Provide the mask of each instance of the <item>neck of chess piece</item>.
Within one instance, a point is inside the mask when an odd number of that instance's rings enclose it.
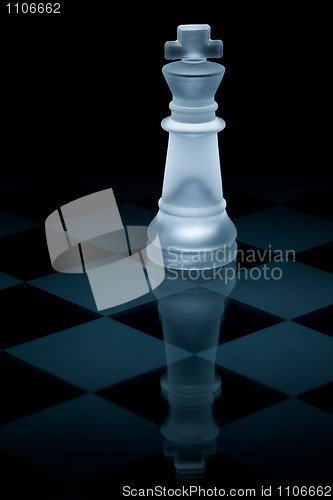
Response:
[[[199,269],[219,267],[225,265],[234,260],[237,249],[236,244],[236,229],[226,213],[226,202],[223,195],[217,133],[225,127],[225,122],[214,113],[218,106],[214,99],[216,91],[223,77],[225,69],[222,65],[206,60],[207,57],[214,58],[222,56],[222,42],[218,40],[210,40],[210,27],[206,25],[179,25],[177,33],[179,40],[165,43],[165,58],[181,60],[164,65],[162,72],[173,96],[170,106],[171,115],[162,121],[162,128],[169,132],[169,139],[162,196],[159,202],[159,211],[151,225],[158,233],[162,247],[165,266],[172,268]]]

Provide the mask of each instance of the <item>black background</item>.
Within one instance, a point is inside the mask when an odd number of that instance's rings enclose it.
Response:
[[[163,46],[166,40],[175,40],[178,24],[199,23],[211,24],[211,39],[223,39],[225,53],[220,61],[227,69],[216,98],[219,105],[218,114],[227,122],[227,128],[219,136],[224,175],[252,170],[270,172],[273,181],[276,170],[286,172],[299,172],[301,177],[315,170],[317,174],[327,175],[327,157],[323,149],[328,138],[326,119],[328,115],[326,99],[324,95],[329,66],[324,54],[328,45],[329,29],[326,25],[327,13],[309,4],[291,8],[287,3],[220,2],[192,3],[188,2],[128,3],[93,2],[61,0],[61,15],[8,15],[6,1],[1,0],[2,56],[3,159],[6,166],[17,165],[62,175],[88,170],[122,168],[129,176],[146,175],[157,168],[163,173],[168,136],[160,127],[160,121],[170,113],[168,105],[172,97],[161,72],[164,63]]]

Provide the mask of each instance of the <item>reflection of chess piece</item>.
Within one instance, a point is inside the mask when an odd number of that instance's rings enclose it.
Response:
[[[165,43],[165,59],[182,59],[163,66],[163,73],[173,95],[173,99],[170,104],[171,116],[162,121],[162,127],[169,132],[169,140],[162,196],[159,202],[159,212],[151,224],[158,232],[164,254],[165,267],[180,268],[180,259],[184,268],[188,269],[195,268],[199,269],[227,264],[235,258],[236,248],[236,229],[226,213],[226,203],[223,197],[217,135],[225,126],[225,122],[214,114],[218,106],[214,99],[215,93],[223,77],[224,67],[217,63],[206,61],[206,58],[218,58],[222,56],[222,42],[218,40],[210,40],[210,27],[206,25],[180,25],[177,31],[178,41]],[[224,264],[221,263],[221,250],[225,251]],[[219,259],[213,259],[218,251]],[[210,257],[208,262],[206,256],[207,252]]]
[[[169,412],[161,429],[164,439],[164,454],[174,461],[176,471],[180,476],[202,474],[205,468],[206,458],[216,452],[216,440],[219,430],[213,414],[214,399],[220,394],[221,382],[215,371],[215,353],[219,338],[221,323],[223,319],[226,298],[234,286],[236,281],[226,283],[222,279],[214,281],[214,293],[201,285],[188,290],[159,298],[159,309],[166,349],[168,369],[161,379],[162,392],[169,402]],[[173,362],[171,344],[187,351],[190,355],[181,361]],[[174,292],[177,288],[177,281],[168,280],[168,273],[163,288],[170,286]],[[211,349],[210,361],[205,360],[197,354],[207,349]],[[178,283],[182,282],[180,277]]]

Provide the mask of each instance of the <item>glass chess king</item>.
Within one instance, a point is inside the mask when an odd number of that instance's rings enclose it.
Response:
[[[210,26],[205,24],[178,25],[176,41],[170,41],[165,43],[165,59],[181,59],[165,65],[162,71],[173,96],[170,106],[171,115],[162,121],[162,128],[169,133],[169,138],[162,195],[159,201],[159,211],[147,230],[154,228],[158,233],[162,248],[165,267],[177,269],[203,269],[223,266],[234,260],[237,252],[236,229],[226,212],[226,203],[223,194],[217,133],[225,128],[225,122],[214,113],[218,106],[214,99],[218,87],[222,80],[225,70],[223,66],[205,59],[222,57],[222,41],[210,39]],[[154,260],[153,251],[149,257]]]

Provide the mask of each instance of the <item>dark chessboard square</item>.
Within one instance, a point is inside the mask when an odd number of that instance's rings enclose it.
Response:
[[[333,188],[317,193],[288,203],[287,205],[292,208],[320,217],[328,219],[333,220],[332,202],[333,194]]]
[[[293,321],[302,325],[306,327],[311,328],[320,332],[328,335],[333,337],[333,305],[329,305],[329,306],[319,309],[305,315],[293,319]]]
[[[327,272],[333,273],[333,242],[328,243],[300,252],[296,254],[296,261],[300,262],[305,264]]]
[[[46,408],[59,403],[76,397],[84,393],[82,390],[39,369],[5,352],[0,352],[1,396],[2,402],[0,416],[0,424],[2,424]]]
[[[318,407],[329,412],[333,413],[333,381],[331,382],[307,392],[298,397],[306,402]]]
[[[285,394],[234,372],[227,369],[216,366],[216,373],[221,377],[221,392],[220,397],[216,399],[214,406],[214,415],[219,426],[221,426],[272,405],[278,403],[287,398]]]
[[[18,233],[17,234],[5,237],[0,240],[1,250],[1,260],[0,267],[2,271],[21,280],[26,281],[34,279],[42,276],[51,274],[54,272],[50,261],[45,234],[45,230],[42,226],[35,229]]]
[[[238,245],[236,263],[237,261],[237,271],[240,271],[244,269],[249,269],[269,262],[274,261],[274,254],[271,250],[263,249],[258,248],[243,242],[237,241],[237,247]]]
[[[64,483],[40,470],[0,449],[1,488],[3,498],[8,500],[15,499],[33,498],[35,500],[45,500],[45,498],[58,498],[57,496],[66,486]]]
[[[262,329],[270,327],[283,321],[285,321],[280,317],[233,299],[229,299],[226,306],[223,320],[221,324],[221,328],[219,340],[219,345],[236,339]]]
[[[114,320],[153,336],[159,339],[163,340],[163,334],[162,327],[160,322],[157,303],[153,300],[152,302],[118,313],[109,316]]]
[[[0,291],[0,298],[2,309],[0,319],[0,348],[4,349],[74,326],[90,321],[100,317],[98,314],[76,305],[47,292],[36,288],[28,284],[20,284]]]
[[[103,389],[97,392],[98,395],[114,403],[127,409],[133,413],[138,414],[149,420],[161,425],[166,417],[168,410],[168,404],[162,395],[160,383],[161,376],[166,372],[167,368],[163,368],[152,371],[131,379],[111,386]]]
[[[270,208],[275,205],[274,203],[265,199],[242,192],[239,191],[232,188],[224,188],[224,196],[227,202],[227,212],[229,216],[232,220],[236,218],[241,216],[250,214],[265,209]]]
[[[1,196],[0,203],[0,207],[12,213],[43,224],[50,213],[59,208],[63,205],[81,197],[91,194],[91,188],[61,178],[41,182],[12,191],[5,192]]]

